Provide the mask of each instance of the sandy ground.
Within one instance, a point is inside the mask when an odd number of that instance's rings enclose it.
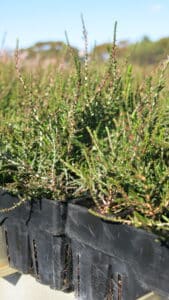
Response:
[[[10,283],[2,278],[0,278],[0,300],[74,300],[74,294],[72,293],[68,294],[60,292],[53,290],[48,287],[37,282],[35,279],[28,275],[22,275],[16,285],[14,285]]]

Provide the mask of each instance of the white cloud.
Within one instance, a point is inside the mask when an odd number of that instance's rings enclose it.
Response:
[[[150,11],[153,13],[159,13],[163,8],[163,6],[162,5],[158,3],[155,3],[150,6]]]

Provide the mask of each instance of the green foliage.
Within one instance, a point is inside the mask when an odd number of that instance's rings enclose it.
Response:
[[[0,94],[1,98],[0,107],[0,188],[7,189],[23,198],[40,198],[44,196],[52,199],[65,200],[75,197],[89,196],[93,201],[90,212],[106,219],[122,222],[153,229],[168,230],[169,181],[169,100],[168,91],[165,87],[165,72],[168,62],[162,64],[156,74],[150,75],[140,81],[135,80],[131,64],[120,66],[115,35],[113,44],[109,49],[109,56],[104,66],[104,71],[99,71],[88,54],[87,47],[87,34],[83,18],[82,17],[83,33],[85,44],[85,51],[84,60],[80,59],[76,50],[70,46],[68,39],[69,59],[73,61],[75,67],[61,72],[56,67],[48,66],[45,70],[39,66],[31,73],[26,68],[20,69],[18,65],[18,53],[16,53],[16,68],[12,63],[5,65],[1,62],[0,69]],[[145,38],[142,42],[146,52],[153,43]],[[48,43],[51,49],[56,49],[56,44]],[[44,44],[38,43],[35,47],[43,48]],[[164,40],[160,42],[166,44]]]
[[[106,121],[100,116],[103,126],[100,133],[100,123],[96,130],[91,126],[86,127],[91,140],[90,146],[84,145],[83,138],[80,145],[81,149],[81,160],[75,163],[67,160],[65,164],[77,177],[75,181],[77,188],[75,195],[84,194],[88,193],[93,200],[95,205],[91,212],[104,218],[105,219],[127,223],[137,226],[157,228],[168,230],[168,221],[165,225],[165,217],[168,217],[169,191],[169,100],[161,96],[161,92],[164,87],[164,72],[169,62],[165,62],[161,67],[156,80],[153,80],[151,76],[147,78],[143,85],[135,91],[133,87],[132,69],[129,65],[124,75],[120,77],[120,87],[118,84],[118,101],[116,101],[116,94],[114,91],[111,96],[111,102],[115,103],[114,110],[112,105],[106,102],[107,108],[107,116],[111,115],[110,123]],[[94,111],[96,116],[100,109]]]
[[[122,42],[119,43],[118,48],[118,58],[123,60],[126,56],[132,64],[136,64],[142,66],[153,65],[157,65],[162,59],[166,59],[167,56],[169,51],[169,38],[164,38],[157,41],[153,42],[147,37],[144,37],[141,41],[137,43],[131,44],[126,41]],[[91,53],[92,58],[93,58],[98,62],[102,62],[106,61],[109,57],[109,53],[111,48],[111,44],[110,43],[106,43],[104,44],[98,45],[94,47],[93,51]]]
[[[69,61],[70,59],[70,53],[67,48],[67,46],[64,42],[58,41],[56,42],[50,41],[46,42],[39,42],[34,45],[33,46],[26,49],[22,49],[21,52],[22,53],[26,53],[26,57],[29,59],[35,59],[37,58],[42,61],[45,59],[55,59],[56,61],[58,60],[65,63]],[[71,47],[74,52],[78,53],[78,51],[75,47]]]
[[[161,60],[166,58],[168,54],[169,48],[169,38],[164,38],[166,39],[162,39],[155,42],[153,42],[148,39],[143,39],[142,42],[139,43],[135,45],[131,45],[128,50],[130,52],[131,50],[131,59],[132,63],[136,63],[142,65],[149,65],[158,64]]]

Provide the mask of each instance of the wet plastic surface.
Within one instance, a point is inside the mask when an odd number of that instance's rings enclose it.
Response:
[[[69,239],[64,235],[66,219],[67,204],[62,202],[45,199],[25,203],[11,212],[7,213],[1,214],[1,221],[7,247],[7,254],[10,266],[25,274],[30,273],[40,282],[48,285],[52,288],[66,291],[72,289],[72,258],[69,245]],[[0,207],[10,207],[19,200],[15,197],[13,197],[6,193],[1,193],[0,200]]]
[[[3,233],[6,244],[6,247],[8,262],[11,268],[17,269],[23,273],[29,273],[31,268],[31,263],[29,243],[28,233],[28,229],[26,223],[30,216],[31,208],[31,202],[26,202],[21,205],[15,209],[11,211],[2,213],[0,211],[0,223],[2,226]],[[20,201],[17,197],[11,196],[8,192],[4,191],[0,191],[0,209],[9,208]]]
[[[24,203],[19,206],[15,209],[8,212],[0,212],[0,226],[6,218],[8,218],[16,220],[16,219],[21,220],[26,222],[27,219],[29,219],[31,208],[31,202],[29,201],[25,201]],[[20,201],[17,197],[13,196],[10,195],[7,191],[1,190],[0,193],[0,210],[5,208],[6,209],[10,208],[14,205],[18,203]]]
[[[103,299],[109,299],[128,300],[134,300],[150,291],[155,291],[169,299],[169,287],[168,283],[169,273],[169,249],[160,243],[155,235],[129,226],[114,223],[106,222],[88,213],[86,208],[70,204],[68,211],[68,215],[66,229],[66,234],[71,238],[72,242],[73,263],[75,272],[73,277],[76,293],[80,299],[88,300]],[[86,281],[86,287],[84,284]]]
[[[40,282],[49,286],[54,289],[66,291],[75,290],[76,298],[80,300],[135,300],[151,291],[155,291],[165,299],[169,299],[169,287],[168,283],[169,273],[169,250],[165,245],[158,241],[156,236],[143,230],[140,230],[130,226],[114,223],[104,221],[90,214],[86,208],[80,205],[60,202],[44,199],[40,201],[34,201],[26,204],[18,208],[8,216],[4,214],[3,218],[1,221],[6,240],[8,258],[11,266],[24,273],[30,273]],[[4,194],[5,199],[7,205],[12,202],[6,194]],[[0,196],[0,202],[2,207],[2,195]]]
[[[82,244],[75,241],[73,241],[72,245],[74,273],[73,276],[73,281],[75,289],[76,299],[85,300],[101,300],[105,299],[112,300],[135,300],[149,291],[145,286],[141,286],[139,281],[135,274],[134,270],[127,265],[121,263],[121,261],[117,259],[115,260],[110,256],[104,254],[100,251],[97,251],[87,245]]]
[[[47,232],[43,231],[37,231],[35,230],[30,232],[30,238],[31,250],[33,266],[33,272],[37,280],[42,283],[48,285],[52,288],[60,290],[67,290],[72,288],[72,264],[71,253],[68,253],[68,249],[69,241],[65,236],[54,236]]]
[[[30,250],[29,241],[28,229],[24,222],[20,221],[14,222],[14,219],[7,219],[4,223],[2,227],[3,229],[6,241],[7,249],[7,254],[9,262],[9,264],[11,267],[16,269],[23,273],[27,274],[27,273],[31,272],[32,267],[31,266],[31,254]]]
[[[32,201],[31,212],[30,217],[28,223],[29,227],[34,228],[38,228],[38,229],[47,231],[53,234],[54,235],[60,235],[64,234],[65,229],[65,225],[67,213],[67,203],[58,201],[50,200],[44,198],[40,200],[36,200]]]

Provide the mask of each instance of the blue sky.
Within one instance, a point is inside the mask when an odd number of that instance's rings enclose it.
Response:
[[[111,42],[113,33],[113,24],[117,19],[118,25],[117,36],[118,40],[122,40],[137,41],[145,35],[148,35],[151,39],[155,40],[161,37],[169,37],[169,0],[83,0],[6,0],[2,0],[0,6],[0,43],[3,38],[5,32],[7,33],[6,38],[6,47],[14,48],[16,44],[16,39],[19,38],[20,43],[20,47],[26,47],[31,45],[38,41],[53,40],[61,40],[65,41],[64,31],[67,30],[71,44],[83,49],[82,30],[80,15],[83,13],[88,33],[89,49],[96,43]]]

